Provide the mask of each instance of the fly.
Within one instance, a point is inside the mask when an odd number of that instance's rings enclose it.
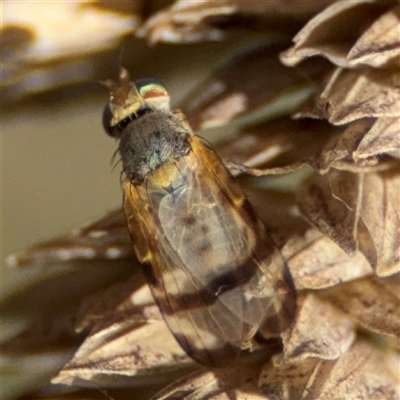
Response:
[[[124,195],[124,209],[128,227],[136,255],[142,264],[144,273],[156,301],[171,332],[188,355],[201,364],[213,367],[226,365],[233,361],[243,349],[251,349],[254,337],[259,330],[264,335],[277,335],[291,324],[296,306],[295,290],[284,260],[272,241],[262,222],[258,219],[248,201],[227,169],[212,148],[193,132],[181,112],[171,111],[169,94],[161,83],[151,80],[131,82],[127,70],[121,69],[118,82],[108,81],[104,84],[110,89],[110,101],[104,110],[103,121],[107,133],[118,140],[125,177],[122,184]]]

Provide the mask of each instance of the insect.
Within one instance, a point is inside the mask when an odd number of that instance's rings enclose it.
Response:
[[[122,183],[124,195],[124,210],[135,251],[156,301],[170,330],[187,354],[201,364],[214,367],[226,365],[233,361],[243,349],[251,349],[254,337],[258,331],[274,336],[287,327],[292,320],[296,301],[295,292],[284,261],[241,190],[217,155],[204,140],[194,134],[181,112],[170,110],[170,98],[164,86],[156,81],[142,80],[131,82],[127,70],[121,69],[119,82],[105,81],[111,93],[109,103],[104,110],[103,123],[108,134],[118,139],[125,178]]]

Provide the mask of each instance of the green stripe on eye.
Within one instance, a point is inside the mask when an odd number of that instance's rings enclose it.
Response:
[[[164,96],[167,95],[165,87],[163,85],[156,83],[150,83],[139,88],[140,93],[143,98],[150,97]]]
[[[145,78],[146,79],[139,79],[134,82],[137,89],[145,104],[146,108],[166,112],[171,112],[170,103],[170,98],[166,89],[164,85],[160,82],[158,80]]]

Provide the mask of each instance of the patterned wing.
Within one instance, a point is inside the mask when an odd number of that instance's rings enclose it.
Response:
[[[293,307],[290,282],[285,275],[285,266],[282,259],[274,254],[274,248],[266,239],[266,232],[253,213],[242,193],[213,151],[206,147],[194,136],[191,140],[192,151],[187,155],[162,166],[150,174],[142,185],[132,185],[129,179],[125,180],[125,212],[137,255],[144,266],[144,271],[157,302],[170,329],[181,346],[190,356],[203,365],[212,366],[226,365],[236,357],[240,350],[251,346],[250,341],[259,328],[275,334],[286,327]]]

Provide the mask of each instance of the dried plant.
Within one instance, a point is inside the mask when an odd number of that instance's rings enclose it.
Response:
[[[216,142],[215,149],[231,168],[261,218],[265,221],[290,270],[298,295],[298,309],[290,327],[281,334],[279,339],[259,340],[259,350],[243,355],[238,364],[219,369],[201,369],[181,349],[168,329],[143,278],[130,242],[123,213],[119,208],[97,221],[47,242],[40,243],[7,258],[10,266],[57,271],[57,277],[43,276],[41,291],[63,285],[59,306],[36,320],[25,331],[2,344],[1,354],[4,371],[16,371],[25,390],[30,399],[96,399],[100,398],[171,399],[396,399],[400,397],[399,349],[400,327],[400,128],[399,120],[400,108],[400,5],[395,1],[310,1],[306,2],[214,0],[189,1],[179,0],[144,18],[143,8],[137,6],[135,34],[153,44],[160,42],[191,43],[192,47],[205,40],[224,40],[239,31],[244,35],[256,35],[258,42],[227,61],[193,89],[180,104],[193,129],[224,128],[231,133]],[[286,173],[298,168],[304,178],[294,192],[270,190],[263,179],[246,176]],[[94,266],[102,269],[102,290],[84,289],[81,284],[93,274]],[[53,385],[40,378],[44,370],[54,372]],[[34,384],[30,383],[32,367],[38,370]],[[259,44],[259,37],[268,37],[268,43]],[[298,31],[291,46],[289,37]],[[270,31],[275,34],[272,45]]]

